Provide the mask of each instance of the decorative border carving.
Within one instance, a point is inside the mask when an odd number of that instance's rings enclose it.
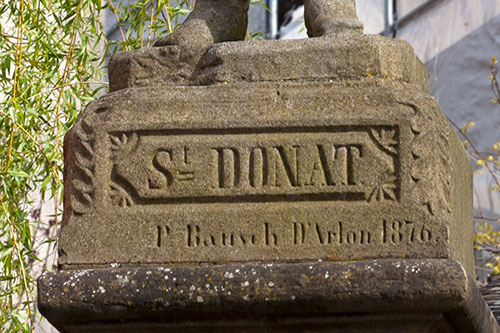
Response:
[[[412,160],[412,164],[410,173],[413,186],[412,193],[414,198],[418,198],[418,202],[427,213],[433,216],[444,210],[448,213],[450,212],[451,188],[451,177],[449,132],[443,131],[448,126],[444,117],[440,117],[435,109],[429,108],[428,113],[424,113],[417,105],[424,104],[421,102],[404,102],[398,101],[399,104],[412,108],[414,112],[414,116],[411,121],[411,133],[414,135],[410,145],[410,151]],[[439,127],[443,130],[438,131]]]
[[[398,129],[395,127],[390,127],[390,128],[374,126],[370,128],[369,134],[372,139],[379,147],[385,153],[394,157],[398,157],[399,141]],[[370,194],[367,199],[368,202],[379,201],[377,202],[388,201],[398,201],[398,178],[395,174],[390,182],[376,186]]]
[[[73,214],[80,215],[84,214],[90,209],[94,199],[94,195],[96,184],[95,176],[94,131],[89,121],[88,117],[84,117],[80,124],[74,127],[74,135],[71,146],[73,159],[71,167],[71,176],[72,174],[70,189],[70,206]]]
[[[136,149],[139,141],[139,137],[136,132],[121,132],[117,133],[109,133],[111,158],[114,162],[118,156],[126,156]],[[114,206],[118,206],[123,208],[127,207],[131,207],[135,205],[135,203],[131,195],[127,191],[126,189],[112,179],[110,187],[109,197]]]
[[[398,188],[397,183],[397,179],[398,178],[394,177],[392,182],[385,184],[383,184],[375,188],[370,194],[367,199],[368,202],[372,202],[376,201],[380,202],[385,201],[398,201],[396,192]]]
[[[389,128],[375,126],[370,128],[370,136],[382,149],[382,150],[391,155],[397,156],[398,152],[398,144],[399,146],[397,129],[393,127]]]
[[[111,188],[110,193],[109,195],[113,205],[118,206],[123,208],[127,207],[131,207],[135,204],[132,198],[126,190],[124,189],[119,185],[114,182],[112,182],[110,186]]]
[[[115,134],[109,133],[109,137],[111,144],[110,148],[113,161],[118,155],[127,155],[135,148],[137,144],[139,139],[138,135],[134,132],[130,133],[123,132]]]

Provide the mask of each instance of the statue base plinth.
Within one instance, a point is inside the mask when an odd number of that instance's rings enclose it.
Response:
[[[104,269],[66,270],[45,274],[38,279],[39,307],[42,314],[62,332],[81,332],[96,331],[103,332],[156,331],[199,331],[210,329],[218,331],[290,331],[367,332],[496,332],[500,331],[496,321],[472,280],[458,262],[441,259],[421,260],[378,260],[357,262],[253,263],[236,263],[223,265],[140,267],[124,267]]]
[[[411,45],[404,41],[381,37],[377,35],[343,34],[337,35],[295,40],[265,40],[217,43],[207,49],[192,47],[171,46],[157,47],[117,53],[111,57],[109,64],[109,79],[111,92],[129,88],[164,86],[190,86],[261,82],[285,82],[296,81],[305,82],[379,79],[388,81],[413,84],[426,93],[429,89],[429,76],[424,65],[415,54]]]

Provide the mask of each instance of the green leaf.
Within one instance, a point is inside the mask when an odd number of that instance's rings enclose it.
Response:
[[[497,274],[496,275],[500,273],[500,263],[496,265],[493,270],[493,274]]]
[[[19,177],[29,177],[29,176],[26,172],[18,170],[11,170],[7,171],[7,175],[8,174],[12,176]]]
[[[0,260],[3,261],[5,257],[9,256],[12,252],[13,251],[13,247],[8,247],[10,248],[7,248],[1,252],[0,256]]]

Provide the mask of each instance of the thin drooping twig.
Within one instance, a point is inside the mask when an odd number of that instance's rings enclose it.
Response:
[[[466,131],[461,131],[459,127],[447,116],[446,117],[448,120],[459,132],[467,141],[469,145],[472,149],[476,156],[480,158],[481,154],[477,148],[473,143],[465,132]],[[493,172],[487,162],[484,166],[486,168],[488,172],[492,177],[498,187],[500,188],[500,182],[497,175]]]
[[[150,21],[150,25],[148,29],[147,37],[147,41],[146,46],[149,47],[150,43],[150,32],[153,26],[154,20],[154,0],[151,0],[151,8]]]
[[[3,199],[3,195],[0,199],[0,204],[2,208],[6,218],[8,222],[11,235],[14,247],[16,250],[18,258],[19,258],[21,275],[23,283],[25,290],[26,300],[28,305],[27,307],[27,311],[30,322],[30,331],[33,332],[34,331],[31,312],[31,303],[29,293],[28,283],[27,281],[26,270],[20,248],[17,239],[17,234],[14,227],[13,222],[10,220],[8,212],[4,204]]]
[[[79,82],[75,82],[69,83],[63,85],[59,85],[50,89],[48,89],[39,93],[31,95],[28,99],[28,100],[32,99],[41,95],[48,94],[54,91],[64,88],[77,85],[99,84],[102,85],[109,85],[109,82],[103,81],[83,81]]]
[[[120,24],[120,20],[117,13],[116,9],[113,4],[112,1],[113,0],[108,0],[108,2],[110,5],[112,9],[112,11],[117,21],[117,23],[122,39],[123,42],[125,43],[126,41],[125,35],[122,28]],[[125,50],[129,51],[128,50],[128,46],[125,44]]]

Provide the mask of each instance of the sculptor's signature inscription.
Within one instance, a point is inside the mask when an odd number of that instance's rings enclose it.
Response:
[[[369,230],[357,227],[353,224],[340,221],[330,223],[315,222],[304,223],[296,222],[290,223],[284,228],[278,228],[271,223],[256,223],[252,231],[234,230],[219,228],[213,229],[209,227],[202,227],[197,224],[188,224],[180,228],[179,235],[183,235],[185,248],[203,248],[207,247],[228,248],[246,248],[259,247],[264,248],[285,247],[318,246],[342,246],[383,244],[426,243],[435,241],[433,234],[425,225],[410,221],[392,220],[383,220]],[[170,226],[157,226],[157,246],[162,247],[167,243],[171,233]]]

